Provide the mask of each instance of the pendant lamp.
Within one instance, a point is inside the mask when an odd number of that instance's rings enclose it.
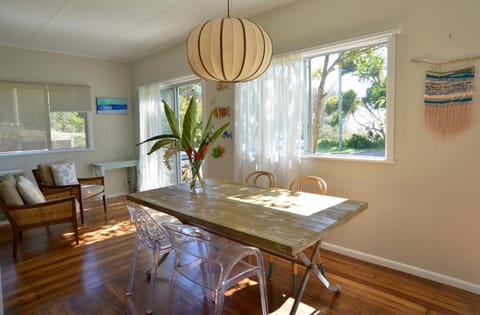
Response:
[[[194,28],[188,36],[186,46],[187,59],[192,70],[198,76],[207,80],[230,83],[241,82],[251,80],[261,75],[267,69],[270,64],[272,55],[272,45],[271,40],[267,32],[260,26],[246,19],[240,18],[230,18],[229,0],[227,0],[227,17],[210,20]]]

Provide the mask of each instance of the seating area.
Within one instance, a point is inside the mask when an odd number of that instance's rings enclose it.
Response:
[[[79,238],[77,224],[77,215],[75,205],[75,197],[72,192],[72,188],[62,188],[44,195],[35,185],[23,176],[5,176],[0,179],[0,208],[6,216],[12,229],[13,235],[12,256],[16,258],[18,244],[22,239],[25,230],[43,227],[47,228],[51,225],[64,223],[66,222],[71,223],[76,245],[79,243]]]
[[[20,264],[13,264],[11,254],[11,241],[5,238],[9,231],[0,227],[0,258],[4,299],[5,314],[58,314],[59,310],[73,315],[90,314],[145,314],[150,285],[145,279],[144,272],[152,266],[152,250],[139,250],[132,296],[127,298],[125,294],[129,282],[133,248],[137,238],[124,197],[108,198],[108,218],[104,217],[101,202],[88,203],[92,210],[85,213],[87,224],[79,228],[81,244],[73,247],[64,242],[55,241],[45,248],[51,237],[64,232],[65,228],[61,225],[51,226],[51,236],[42,229],[25,230],[23,251],[30,256]],[[341,311],[344,315],[362,310],[366,314],[398,314],[400,309],[405,314],[417,314],[419,309],[426,313],[455,314],[473,314],[480,306],[478,295],[373,264],[364,262],[329,251],[323,251],[323,258],[328,274],[339,281],[343,289],[341,294],[330,293],[319,281],[310,281],[305,294],[305,300],[297,314],[333,313]],[[156,286],[152,310],[154,314],[165,314],[167,302],[177,310],[177,314],[213,314],[214,303],[205,303],[202,291],[185,279],[179,277],[173,300],[168,295],[170,288],[170,278],[174,257],[173,252],[158,269]],[[286,260],[275,258],[275,272],[267,283],[269,311],[272,315],[288,314],[288,307],[292,300],[291,264]],[[224,301],[224,313],[232,315],[261,314],[261,308],[258,285],[253,282],[241,283],[239,287],[229,292]],[[119,233],[87,245],[81,241],[105,232],[106,228],[111,229],[116,225],[122,226],[123,234]]]
[[[102,198],[105,213],[107,212],[104,177],[102,176],[83,178],[77,178],[74,163],[66,161],[60,161],[49,164],[39,164],[37,168],[32,170],[36,182],[41,191],[45,193],[55,192],[60,189],[70,188],[77,201],[79,202],[79,207],[81,222],[84,225],[84,208],[85,201]]]

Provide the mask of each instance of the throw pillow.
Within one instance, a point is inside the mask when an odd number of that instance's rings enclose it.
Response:
[[[15,177],[11,174],[8,174],[0,177],[0,182],[2,182],[6,181],[11,182],[14,187],[16,185],[16,181]]]
[[[37,203],[41,203],[46,201],[45,197],[44,196],[37,186],[32,182],[26,178],[20,175],[17,183],[17,187],[18,191],[24,200],[27,204]]]
[[[17,190],[15,186],[12,182],[8,181],[4,181],[0,182],[0,195],[7,207],[8,206],[19,206],[24,205],[22,198]]]
[[[43,184],[43,185],[47,185],[52,186],[50,185],[55,185],[55,182],[53,177],[51,168],[51,164],[63,164],[68,163],[68,160],[61,160],[52,163],[46,164],[39,164],[38,163],[37,168],[39,172],[40,178]]]
[[[61,164],[51,164],[50,166],[55,183],[55,185],[71,185],[78,184],[78,180],[76,175],[75,166],[73,162],[67,162],[69,163]]]

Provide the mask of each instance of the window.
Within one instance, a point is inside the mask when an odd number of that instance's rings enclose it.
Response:
[[[180,126],[183,122],[183,119],[190,97],[194,96],[197,102],[197,114],[202,118],[202,92],[200,80],[190,81],[179,80],[180,82],[156,84],[145,86],[139,88],[139,115],[140,141],[159,134],[165,134],[170,132],[170,128],[165,115],[162,100],[166,101],[174,110],[177,114]],[[166,149],[161,149],[150,155],[146,155],[152,144],[148,145],[139,145],[140,190],[151,189],[174,184],[183,181],[188,180],[190,177],[188,161],[187,157],[179,154],[170,158],[169,160],[171,171],[166,167],[163,158]]]
[[[0,82],[0,153],[14,153],[32,151],[44,151],[60,149],[74,149],[85,148],[89,146],[87,134],[87,117],[91,109],[90,100],[90,88],[85,86],[74,86],[52,85],[14,83]]]
[[[385,160],[393,160],[393,37],[390,33],[328,46],[307,53],[305,59],[310,89],[304,134],[305,151],[321,156],[348,158]]]

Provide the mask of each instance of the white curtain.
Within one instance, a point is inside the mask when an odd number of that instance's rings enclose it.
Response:
[[[160,84],[154,84],[145,86],[139,88],[139,133],[140,141],[159,134],[166,133],[169,131],[164,112],[161,94],[161,88]],[[139,190],[141,191],[165,186],[171,183],[172,172],[167,170],[163,163],[163,148],[150,155],[146,155],[153,143],[151,143],[143,144],[139,146]]]
[[[288,187],[289,182],[298,175],[301,154],[302,110],[308,91],[304,73],[303,59],[301,55],[290,55],[288,56],[274,58],[268,70],[258,79],[236,85],[235,90],[234,177],[236,181],[243,182],[249,173],[256,170],[266,170],[274,173],[277,178],[277,185],[281,187]]]

